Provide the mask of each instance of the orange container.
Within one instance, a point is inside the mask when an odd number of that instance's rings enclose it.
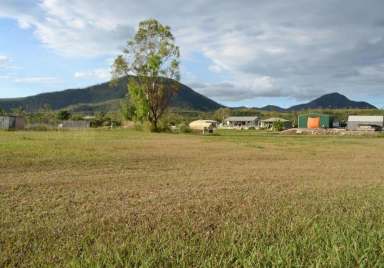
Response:
[[[307,126],[307,127],[311,129],[320,128],[320,117],[308,117]]]

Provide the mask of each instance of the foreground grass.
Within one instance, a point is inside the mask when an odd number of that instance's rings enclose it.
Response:
[[[29,266],[145,266],[149,267],[180,266],[188,267],[205,266],[215,267],[230,266],[313,266],[346,267],[355,266],[382,267],[384,262],[384,169],[382,162],[384,155],[384,138],[343,137],[280,136],[249,132],[224,132],[220,135],[203,137],[190,135],[153,134],[124,130],[110,131],[36,132],[0,132],[0,267]]]

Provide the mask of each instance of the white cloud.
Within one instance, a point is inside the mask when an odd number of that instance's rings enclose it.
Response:
[[[0,55],[0,68],[4,68],[9,67],[10,63],[10,61],[9,57],[2,55]]]
[[[109,69],[105,69],[101,68],[99,69],[84,71],[80,71],[75,73],[74,76],[75,78],[80,79],[89,79],[106,80],[110,80],[111,78],[111,72]]]
[[[208,67],[211,72],[216,73],[221,73],[223,70],[223,68],[218,65],[214,64],[212,65],[211,65]]]
[[[140,20],[151,17],[171,26],[182,51],[183,59],[189,58],[198,53],[202,54],[211,61],[206,67],[209,72],[220,74],[221,80],[201,88],[208,96],[232,99],[242,99],[254,96],[290,96],[302,98],[340,89],[349,94],[356,93],[364,89],[366,93],[378,92],[377,88],[382,84],[382,70],[379,66],[384,63],[384,0],[337,0],[299,0],[293,1],[245,0],[241,1],[219,0],[199,0],[195,1],[169,0],[161,3],[155,0],[142,1],[136,0],[116,0],[104,1],[82,0],[41,0],[38,5],[20,0],[0,2],[0,16],[15,18],[22,28],[30,27],[45,45],[64,55],[83,57],[113,56],[118,52],[132,34]],[[74,74],[76,78],[94,77],[107,78],[106,72],[92,70]],[[222,79],[223,74],[229,77]]]
[[[221,101],[237,101],[242,100],[253,99],[259,97],[273,97],[280,96],[282,92],[280,88],[278,88],[274,81],[271,77],[265,76],[263,77],[247,77],[249,78],[244,77],[237,81],[227,81],[219,83],[203,83],[193,82],[189,83],[190,86],[205,95],[207,95]]]

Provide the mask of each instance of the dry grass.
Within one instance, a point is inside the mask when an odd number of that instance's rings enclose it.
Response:
[[[353,137],[304,137],[225,132],[218,136],[205,137],[189,135],[151,134],[125,130],[110,131],[34,132],[0,132],[0,267],[31,266],[139,266],[161,267],[176,266],[194,267],[199,266],[283,266],[384,266],[384,138]]]

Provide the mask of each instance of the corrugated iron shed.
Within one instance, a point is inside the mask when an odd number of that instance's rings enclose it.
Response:
[[[16,116],[0,116],[0,129],[9,130],[20,130],[25,128],[25,121],[24,117]]]

